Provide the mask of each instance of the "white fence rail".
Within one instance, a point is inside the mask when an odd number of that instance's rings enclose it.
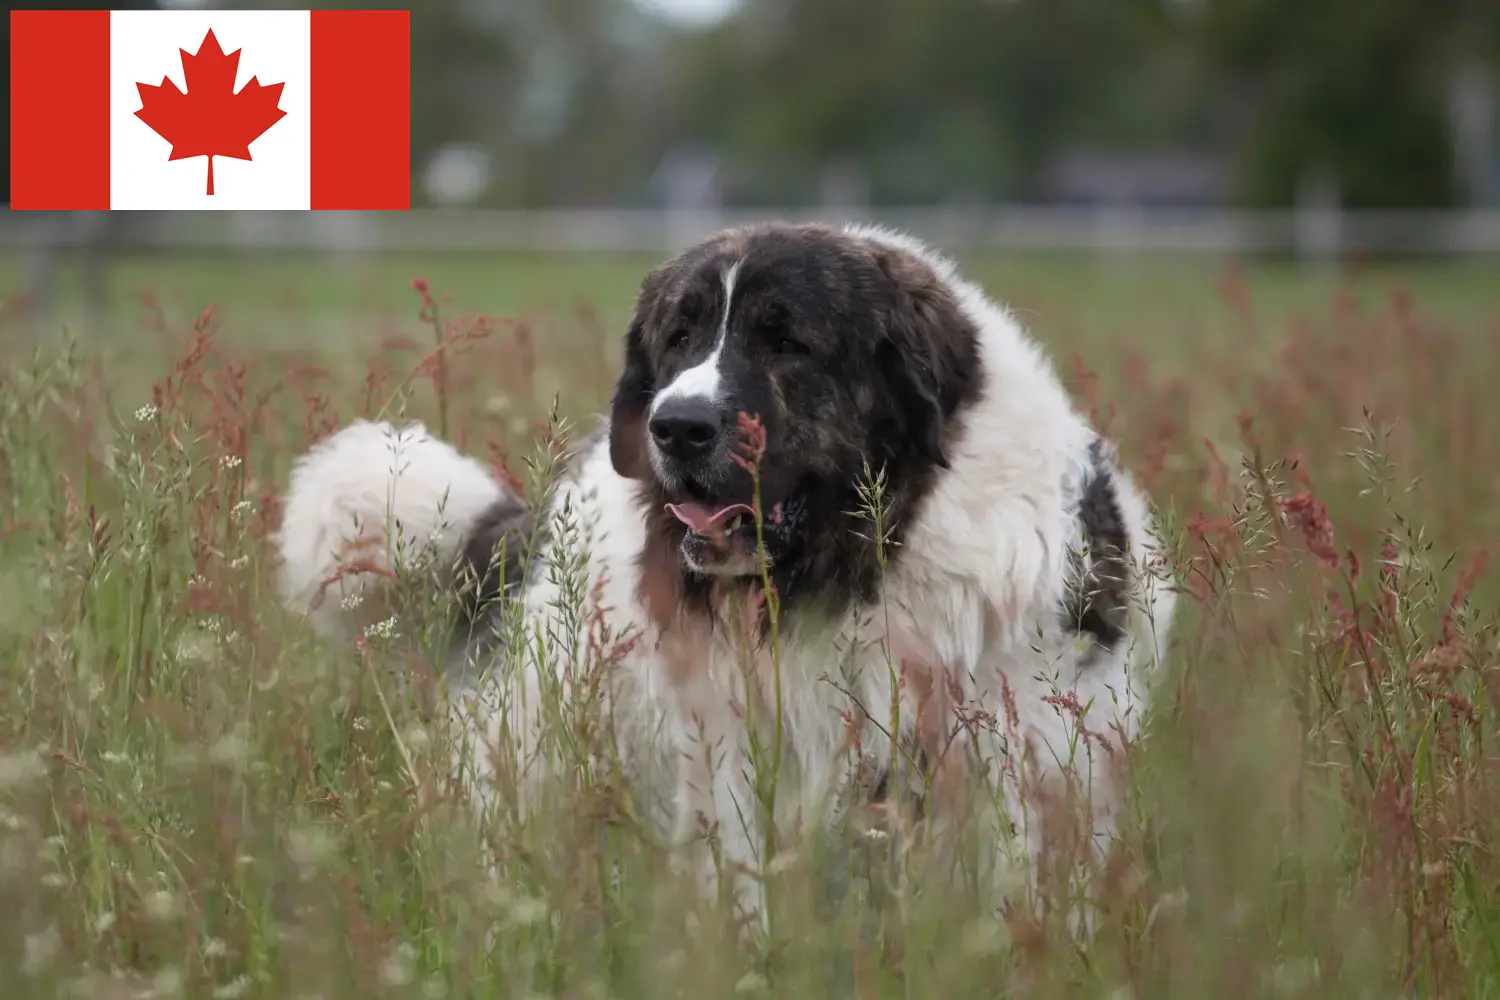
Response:
[[[1047,250],[1216,253],[1290,252],[1306,258],[1328,258],[1346,251],[1407,254],[1500,254],[1500,211],[1428,212],[1347,212],[1312,210],[1269,212],[1044,208],[983,206],[970,208],[897,208],[851,212],[823,209],[676,211],[619,209],[516,211],[423,210],[383,213],[326,212],[8,213],[0,220],[0,247],[16,250],[105,244],[116,249],[234,250],[272,252],[466,252],[667,253],[719,227],[772,218],[871,221],[905,229],[953,252]]]

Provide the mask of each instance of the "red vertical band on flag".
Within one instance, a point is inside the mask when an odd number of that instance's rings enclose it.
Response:
[[[11,209],[108,210],[110,202],[110,15],[108,11],[11,11],[11,67]]]
[[[410,23],[409,11],[312,11],[311,20],[311,209],[405,210],[410,207]]]

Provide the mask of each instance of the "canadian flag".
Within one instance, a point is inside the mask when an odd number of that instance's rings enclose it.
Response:
[[[89,210],[313,209],[402,210],[410,208],[410,51],[408,11],[11,11],[11,205],[12,209]]]

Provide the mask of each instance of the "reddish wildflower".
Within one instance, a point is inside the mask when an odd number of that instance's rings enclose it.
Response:
[[[1047,695],[1042,697],[1043,702],[1052,706],[1062,712],[1066,712],[1081,721],[1085,713],[1085,709],[1078,700],[1076,692],[1071,690],[1059,695]]]
[[[1478,714],[1472,701],[1456,693],[1448,691],[1439,691],[1434,694],[1434,701],[1447,707],[1449,714],[1449,720],[1455,728],[1461,724],[1477,725],[1479,719]],[[1451,731],[1445,734],[1446,749],[1452,754],[1460,752],[1456,744],[1459,732]]]
[[[330,398],[324,395],[309,392],[304,394],[305,410],[302,428],[304,439],[304,447],[310,447],[330,434],[339,427],[340,423],[337,413],[330,408]]]
[[[1229,470],[1213,442],[1205,436],[1203,442],[1209,452],[1212,463],[1212,476],[1214,499],[1217,504],[1222,504],[1228,495],[1229,485]]]
[[[1378,573],[1380,590],[1373,604],[1373,608],[1378,620],[1388,624],[1394,624],[1397,618],[1399,575],[1399,551],[1394,534],[1386,530],[1378,557],[1380,567]]]
[[[742,411],[738,416],[738,427],[740,438],[736,443],[733,458],[736,463],[748,473],[754,474],[764,456],[766,448],[766,433],[759,417]]]
[[[1463,665],[1464,647],[1458,643],[1447,642],[1441,643],[1419,657],[1410,669],[1413,676],[1431,675],[1444,676],[1453,674]]]
[[[531,325],[525,322],[516,324],[513,340],[519,358],[520,366],[519,372],[523,384],[531,387],[536,367],[536,351],[534,334]]]
[[[524,481],[511,470],[508,450],[499,442],[491,439],[486,441],[486,448],[489,454],[491,470],[502,482],[519,492],[524,489]]]
[[[1237,417],[1237,423],[1242,441],[1253,451],[1259,449],[1259,441],[1254,430],[1255,419],[1254,414],[1248,411],[1241,411]]]
[[[377,400],[382,407],[388,398],[385,390],[396,369],[386,363],[379,366],[372,360],[367,362],[367,371],[364,383],[364,397],[362,415],[368,417],[374,412],[378,412]]]
[[[381,340],[379,346],[379,352],[383,354],[399,351],[411,351],[421,349],[423,345],[407,334],[398,332],[384,336]]]
[[[1229,549],[1240,537],[1232,516],[1225,515],[1210,517],[1200,512],[1187,522],[1184,528],[1190,537],[1210,550]]]
[[[1280,511],[1298,526],[1309,549],[1322,565],[1329,569],[1337,569],[1340,563],[1340,556],[1333,544],[1333,525],[1327,514],[1326,505],[1308,492],[1300,492],[1285,500],[1279,501]]]
[[[1441,641],[1446,644],[1459,642],[1459,637],[1455,624],[1456,613],[1467,601],[1469,595],[1478,579],[1484,572],[1488,566],[1490,555],[1487,550],[1476,552],[1460,576],[1443,615],[1441,625]]]
[[[1144,460],[1138,472],[1146,483],[1156,483],[1166,470],[1168,456],[1177,437],[1179,429],[1176,421],[1170,414],[1163,414],[1154,426],[1149,441],[1144,450]]]
[[[1334,628],[1329,638],[1330,647],[1338,652],[1357,646],[1360,638],[1360,625],[1357,605],[1354,609],[1347,608],[1335,590],[1329,589],[1325,596],[1325,604]]]
[[[763,587],[756,586],[750,588],[745,595],[742,626],[746,634],[751,635],[759,633],[766,621],[766,594]]]
[[[253,537],[264,540],[280,528],[283,509],[281,500],[274,487],[268,486],[254,504],[257,516],[252,528]]]

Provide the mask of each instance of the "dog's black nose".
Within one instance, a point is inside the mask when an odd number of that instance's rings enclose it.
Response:
[[[701,456],[713,448],[723,428],[722,410],[709,401],[690,397],[664,400],[649,421],[649,428],[657,447],[668,457],[680,460],[688,460]]]

